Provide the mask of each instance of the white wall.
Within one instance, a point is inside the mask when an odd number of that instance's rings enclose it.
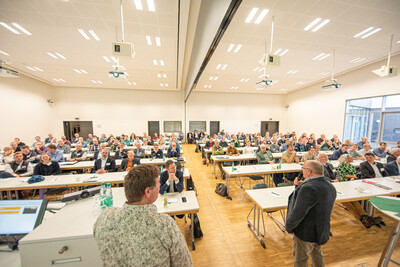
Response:
[[[183,104],[182,93],[179,91],[151,91],[115,89],[85,88],[73,88],[59,87],[55,89],[55,122],[54,129],[57,137],[63,133],[63,121],[74,121],[76,117],[81,121],[93,121],[93,130],[95,135],[108,134],[129,134],[133,132],[139,135],[148,131],[148,125],[147,121],[160,121],[160,131],[163,132],[163,120],[178,120],[183,121]]]
[[[45,138],[48,133],[52,131],[52,127],[54,120],[54,109],[51,105],[47,103],[47,99],[52,98],[52,93],[53,87],[47,84],[31,78],[21,75],[20,78],[8,78],[0,77],[0,93],[1,99],[0,110],[1,118],[0,147],[9,146],[9,143],[18,137],[30,145],[34,142],[34,138],[37,134]]]
[[[284,96],[280,95],[237,94],[198,92],[193,91],[187,102],[187,130],[189,130],[189,121],[207,121],[207,132],[209,132],[209,121],[220,121],[220,129],[230,133],[237,133],[238,131],[253,132],[260,132],[260,122],[270,120],[283,122],[283,102]]]
[[[381,66],[386,64],[386,60],[383,60],[337,77],[342,85],[342,87],[338,89],[330,91],[322,91],[321,87],[324,83],[317,84],[295,92],[286,95],[284,102],[290,106],[284,113],[284,124],[281,131],[290,131],[295,130],[298,134],[304,132],[308,134],[314,132],[317,136],[323,132],[330,136],[337,133],[340,138],[343,134],[345,106],[346,100],[350,99],[391,94],[400,94],[400,76],[388,78],[381,78],[370,71],[377,69]],[[392,58],[391,65],[400,66],[400,54]]]

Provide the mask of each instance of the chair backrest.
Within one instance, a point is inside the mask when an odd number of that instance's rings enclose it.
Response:
[[[268,188],[266,184],[257,184],[253,186],[253,189],[259,189]]]
[[[280,183],[276,186],[279,187],[292,186],[292,184],[288,183]]]

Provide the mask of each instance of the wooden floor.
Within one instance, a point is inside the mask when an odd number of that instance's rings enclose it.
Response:
[[[191,251],[189,224],[185,224],[183,220],[177,218],[177,223],[183,232],[188,244],[195,266],[293,266],[292,245],[292,237],[288,234],[282,232],[268,216],[264,216],[267,234],[264,238],[266,249],[262,247],[247,225],[246,218],[252,206],[251,202],[247,199],[243,190],[236,183],[231,183],[231,189],[232,201],[218,195],[214,192],[217,181],[211,173],[209,166],[201,165],[201,153],[194,153],[195,145],[183,145],[187,162],[185,166],[189,169],[197,189],[200,208],[199,218],[204,236],[196,241],[196,251]],[[383,248],[386,242],[394,220],[377,212],[377,215],[382,216],[388,226],[382,228],[374,227],[367,229],[348,212],[335,204],[331,219],[331,230],[334,236],[322,247],[325,258],[326,266],[376,266]],[[398,244],[392,258],[400,262],[400,248]],[[273,215],[280,219],[279,211]],[[393,263],[388,266],[395,266]]]

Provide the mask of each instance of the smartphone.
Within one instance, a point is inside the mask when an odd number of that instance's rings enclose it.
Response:
[[[185,203],[187,202],[187,198],[186,197],[182,197],[182,202]]]

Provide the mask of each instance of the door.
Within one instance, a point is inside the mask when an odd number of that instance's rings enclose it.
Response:
[[[148,121],[148,135],[152,137],[154,136],[154,133],[157,133],[159,137],[160,135],[160,125],[159,121]]]
[[[275,132],[279,132],[279,121],[261,121],[261,135],[264,136],[265,136],[266,132],[270,132],[269,133],[271,137]]]
[[[220,122],[218,121],[210,121],[210,136],[214,136],[213,135],[218,133],[220,130]]]
[[[74,138],[74,133],[78,133],[81,138],[82,136],[85,142],[89,134],[93,134],[93,125],[92,121],[65,121],[63,122],[64,128],[64,135],[66,136],[67,140],[70,140]]]

